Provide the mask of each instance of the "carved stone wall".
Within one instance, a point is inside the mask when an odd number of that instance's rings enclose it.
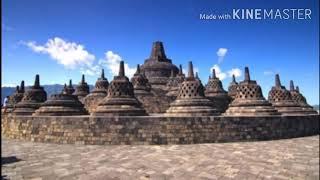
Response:
[[[309,116],[288,116],[244,117],[202,116],[204,117],[162,117],[148,116],[138,117],[134,116],[130,117],[101,117],[79,116],[55,116],[51,117],[47,116],[38,117],[26,116],[21,117],[7,116],[2,116],[1,125],[2,129],[1,133],[5,137],[38,142],[80,144],[94,144],[98,145],[117,144],[181,144],[204,143],[244,141],[267,140],[298,137],[319,134],[319,115],[311,115]]]
[[[164,113],[169,107],[171,102],[172,103],[175,99],[175,97],[172,97],[166,96],[167,91],[166,91],[162,89],[153,88],[151,91],[151,95],[146,96],[144,95],[135,94],[136,98],[141,102],[144,108],[149,114],[156,113]]]

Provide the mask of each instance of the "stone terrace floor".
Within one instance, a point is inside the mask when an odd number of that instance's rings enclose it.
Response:
[[[123,145],[115,146],[71,145],[63,145],[39,143],[28,142],[6,139],[2,139],[2,177],[6,179],[80,179],[88,180],[95,179],[200,179],[235,179],[239,180],[246,179],[319,179],[319,136],[271,141],[251,142],[208,144],[180,145],[145,145],[133,146]]]

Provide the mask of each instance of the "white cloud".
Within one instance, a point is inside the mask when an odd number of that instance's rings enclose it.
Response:
[[[55,60],[60,64],[62,64],[65,68],[70,69],[74,69],[80,67],[86,66],[91,67],[94,60],[95,60],[95,56],[87,51],[83,45],[75,43],[76,42],[69,42],[58,37],[54,37],[56,38],[50,39],[43,45],[37,45],[36,42],[32,41],[26,42],[21,42],[35,52],[37,53],[41,53],[50,55],[51,58]]]
[[[5,83],[0,85],[3,87],[15,87],[19,84],[11,83]]]
[[[211,73],[214,68],[215,70],[216,75],[220,80],[224,80],[227,76],[227,74],[223,72],[222,71],[218,65],[216,63],[214,66],[210,68],[210,71]]]
[[[107,51],[104,58],[100,59],[98,63],[95,63],[95,56],[89,52],[85,49],[84,45],[78,44],[74,42],[70,42],[58,37],[48,40],[44,45],[38,45],[35,41],[23,42],[22,41],[19,43],[25,45],[35,52],[40,53],[47,54],[59,64],[63,65],[66,69],[79,69],[82,74],[93,76],[96,75],[100,75],[101,69],[105,67],[110,70],[110,74],[114,76],[118,74],[119,64],[122,59],[119,55],[114,53],[111,51]],[[136,68],[132,68],[125,62],[125,72],[127,77],[132,77],[136,70]]]
[[[100,75],[101,71],[101,67],[97,65],[91,65],[89,66],[81,67],[80,70],[81,73],[87,75],[93,76],[96,75]]]
[[[216,53],[218,57],[218,63],[221,63],[223,60],[228,51],[228,49],[226,48],[219,48],[217,52]]]
[[[233,68],[230,70],[226,72],[223,72],[219,66],[220,65],[216,64],[214,66],[210,68],[210,73],[212,73],[212,70],[215,69],[216,75],[220,80],[223,80],[228,77],[232,77],[233,73],[235,76],[236,77],[240,77],[242,75],[242,71],[238,68]]]
[[[233,74],[235,77],[240,77],[242,72],[241,71],[239,68],[233,68],[227,72],[229,77],[232,77]]]
[[[105,54],[105,58],[104,59],[100,59],[98,64],[101,66],[106,66],[110,71],[113,76],[114,76],[118,75],[119,69],[119,65],[122,60],[121,56],[111,51],[107,51]],[[130,66],[126,63],[124,64],[125,70],[125,75],[130,78],[131,77],[132,77],[136,70],[135,66],[134,68],[128,67]]]

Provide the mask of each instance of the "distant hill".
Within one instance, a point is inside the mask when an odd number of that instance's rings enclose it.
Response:
[[[61,92],[63,88],[64,85],[56,84],[52,85],[43,85],[44,88],[47,93],[47,94],[49,98],[52,94],[56,94]],[[8,96],[9,96],[14,93],[16,88],[14,87],[2,87],[1,90],[1,104],[2,104],[5,97]],[[90,91],[95,87],[93,85],[89,85]],[[30,88],[28,85],[26,88],[26,90]],[[75,89],[75,87],[78,85],[73,85]]]

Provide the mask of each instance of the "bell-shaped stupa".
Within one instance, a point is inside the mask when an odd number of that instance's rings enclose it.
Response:
[[[294,85],[294,84],[292,80],[290,82],[290,93],[292,97],[293,100],[300,105],[307,115],[308,114],[318,114],[318,112],[313,109],[313,107],[308,104],[305,97],[300,93],[298,85],[295,90]]]
[[[235,75],[232,75],[232,81],[229,85],[228,90],[228,95],[233,99],[231,100],[235,99],[236,96],[238,83],[236,82]]]
[[[170,76],[171,71],[172,69],[176,75],[178,73],[178,69],[173,63],[172,65],[172,60],[167,58],[164,50],[163,43],[158,41],[157,41],[153,43],[153,44],[150,57],[149,58],[145,60],[144,64],[141,66],[141,70],[146,76],[149,81],[150,84],[155,88],[157,87],[164,88]]]
[[[140,66],[138,63],[136,73],[135,71],[133,78],[132,76],[131,81],[133,85],[134,89],[134,93],[136,96],[139,95],[152,95],[150,91],[151,91],[151,86],[148,80],[145,75],[141,72],[140,67]]]
[[[179,66],[179,71],[177,75],[175,76],[178,78],[182,78],[182,82],[183,81],[185,77],[185,73],[184,75],[183,71],[181,63]]]
[[[92,114],[96,116],[142,116],[147,115],[146,111],[141,107],[141,103],[135,98],[134,93],[133,85],[125,75],[124,66],[124,61],[120,61],[119,75],[114,77],[109,86],[107,96],[99,104]]]
[[[98,78],[95,84],[95,88],[85,97],[83,99],[83,103],[85,106],[85,107],[89,112],[89,113],[93,112],[101,101],[107,96],[107,92],[109,84],[108,80],[106,79],[104,74],[104,70],[102,69],[101,75],[100,78]]]
[[[225,112],[225,111],[228,107],[229,104],[231,100],[227,93],[223,88],[222,81],[221,83],[220,79],[216,76],[215,69],[212,69],[212,76],[213,77],[209,78],[207,85],[205,87],[205,96],[214,102],[214,106],[221,112]]]
[[[6,112],[7,113],[11,113],[14,109],[15,104],[19,103],[22,99],[25,91],[24,82],[25,81],[21,81],[21,82],[20,86],[16,86],[16,90],[10,97],[9,95],[8,102]]]
[[[83,98],[89,94],[89,87],[87,83],[85,81],[85,77],[83,73],[82,78],[79,84],[76,88],[76,90],[74,94],[74,95],[78,96],[78,98],[82,103]]]
[[[84,115],[88,114],[84,108],[84,105],[79,101],[77,96],[76,95],[72,95],[68,89],[66,83],[61,93],[52,95],[49,99],[42,104],[41,104],[40,108],[36,110],[33,114],[35,116],[67,116]]]
[[[285,87],[281,85],[280,78],[278,74],[276,74],[275,77],[275,84],[269,92],[268,99],[277,110],[283,115],[296,115],[305,114],[299,104],[294,101],[293,100],[291,94]]]
[[[188,76],[183,82],[180,87],[178,95],[175,101],[171,103],[169,108],[164,115],[169,116],[207,116],[216,115],[220,113],[213,107],[213,103],[208,99],[205,97],[204,92],[204,88],[200,80],[195,77],[193,71],[193,67],[192,62],[189,62],[189,69]]]
[[[166,85],[166,89],[168,92],[166,94],[167,96],[172,97],[177,97],[178,95],[179,89],[181,85],[185,78],[184,74],[182,72],[182,68],[180,64],[180,67],[179,72],[176,76],[173,70],[172,69],[170,77]]]
[[[65,90],[66,90],[68,94],[72,94],[76,91],[75,90],[72,84],[72,80],[70,78],[69,83],[69,85],[67,86]]]
[[[231,116],[263,116],[276,115],[280,115],[277,110],[273,107],[271,103],[266,100],[263,96],[261,88],[256,82],[256,81],[250,79],[249,70],[246,66],[245,69],[245,77],[244,81],[240,82],[237,87],[237,93],[235,99],[233,100],[224,114],[224,115]]]
[[[40,78],[38,74],[37,74],[35,78],[34,86],[32,86],[29,90],[25,92],[23,97],[21,101],[14,106],[13,114],[18,115],[32,115],[32,112],[33,114],[35,110],[39,108],[41,104],[47,100],[47,94],[44,89],[44,88],[40,86]]]

